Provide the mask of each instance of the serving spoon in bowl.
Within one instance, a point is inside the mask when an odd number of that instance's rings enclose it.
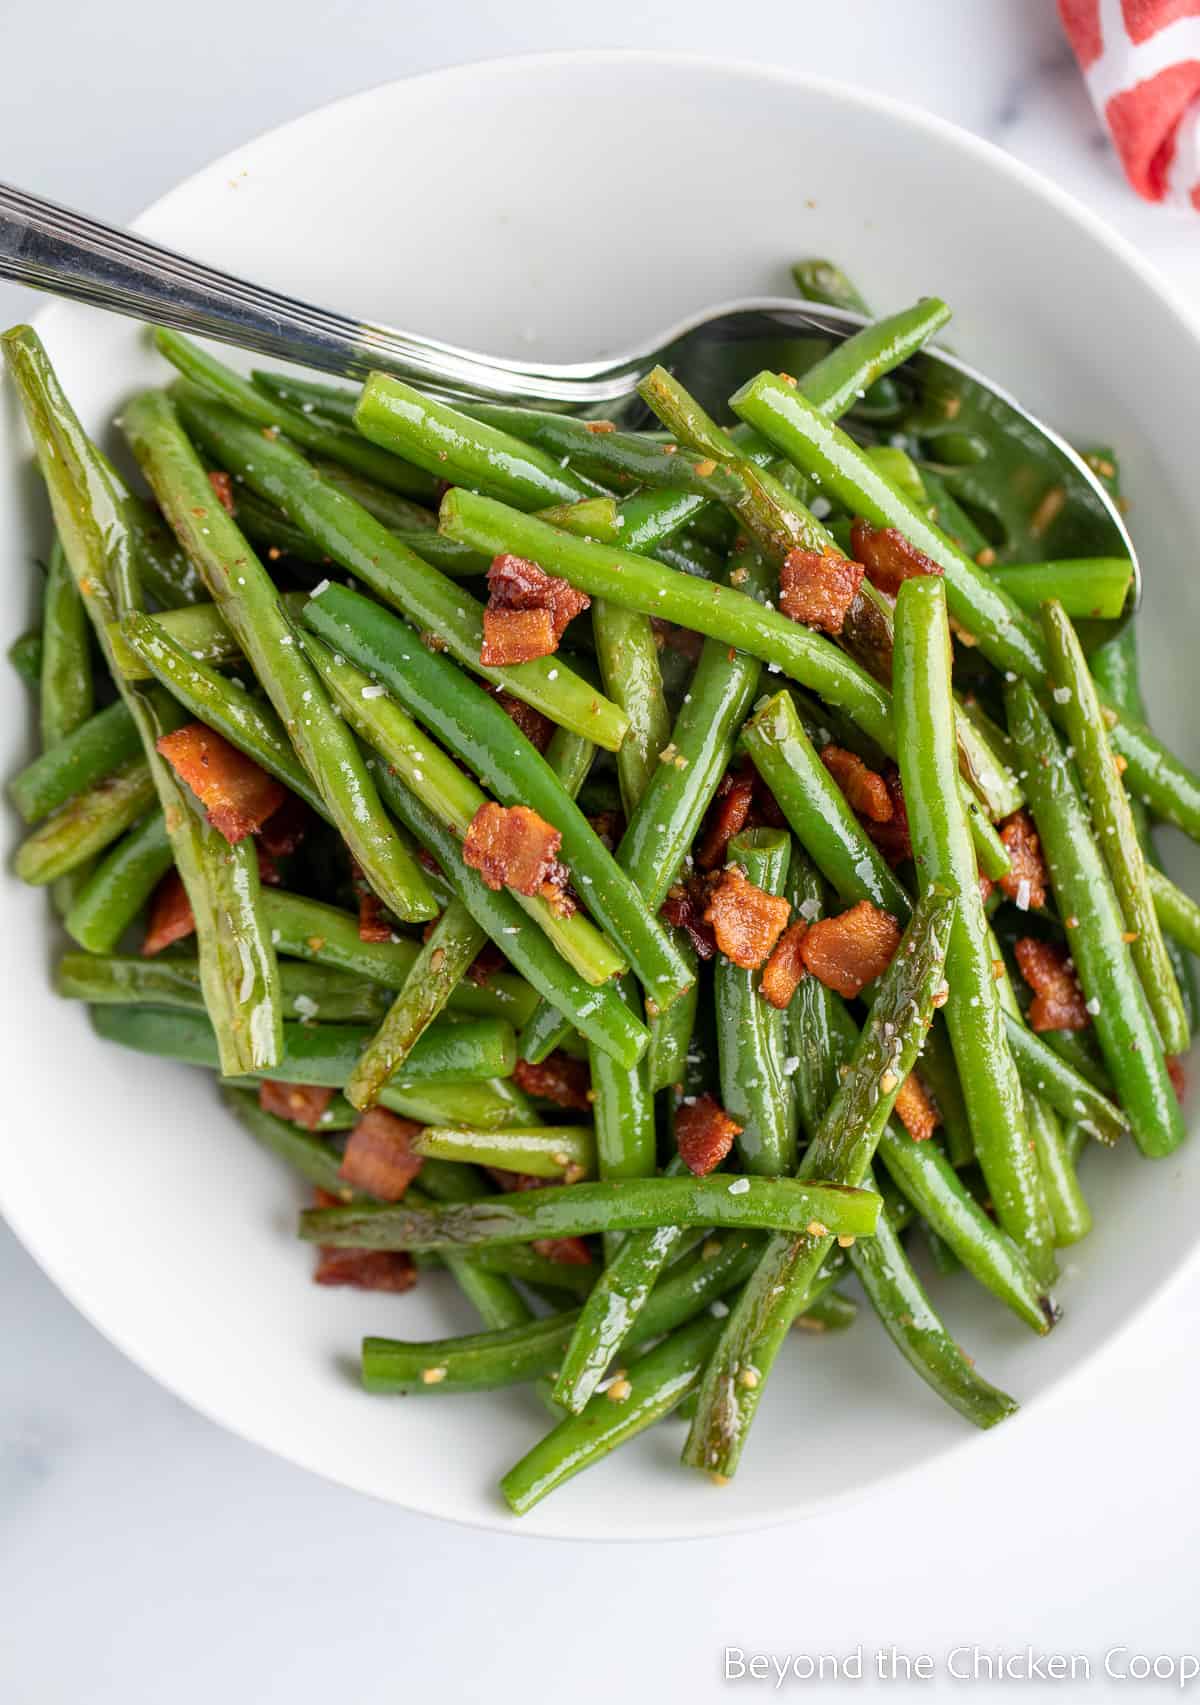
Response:
[[[547,363],[490,356],[331,311],[237,277],[150,241],[0,183],[0,276],[50,293],[348,378],[382,370],[450,397],[566,409],[635,423],[645,415],[636,386],[657,364],[670,368],[708,407],[718,406],[751,371],[767,366],[801,372],[833,342],[841,341],[867,323],[866,317],[848,310],[767,297],[732,301],[696,313],[630,350],[582,363]],[[1075,450],[992,381],[943,351],[925,349],[891,375],[912,396],[932,392],[966,401],[986,418],[988,439],[1003,439],[1014,463],[1035,459],[1055,491],[1054,527],[1060,555],[1128,556],[1133,572],[1122,622],[1136,611],[1142,596],[1142,568],[1121,514],[1099,478]]]

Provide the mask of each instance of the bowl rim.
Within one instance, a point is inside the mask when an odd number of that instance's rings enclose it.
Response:
[[[657,66],[667,73],[700,69],[747,81],[768,81],[877,114],[936,139],[1009,178],[1082,229],[1131,271],[1177,322],[1184,334],[1200,344],[1200,313],[1125,237],[1083,202],[1038,170],[956,123],[896,97],[842,80],[748,59],[650,49],[588,48],[518,53],[467,60],[380,82],[319,104],[290,119],[253,134],[180,179],[129,220],[126,228],[153,237],[160,216],[202,179],[236,165],[247,150],[329,115],[369,103],[411,85],[470,83],[528,73],[551,73],[584,64]],[[517,1538],[617,1544],[680,1542],[765,1530],[791,1522],[821,1517],[934,1469],[933,1459],[870,1473],[853,1488],[766,1512],[712,1515],[712,1502],[697,1498],[697,1517],[687,1523],[633,1533],[575,1534],[540,1527],[537,1510],[518,1520],[497,1499],[490,1509],[448,1510],[416,1493],[400,1501],[354,1473],[352,1463],[341,1470],[277,1441],[242,1417],[230,1416],[227,1404],[189,1389],[185,1381],[165,1377],[119,1323],[99,1318],[78,1285],[61,1277],[58,1260],[41,1252],[6,1199],[4,1171],[0,1166],[0,1213],[26,1252],[77,1312],[132,1364],[203,1417],[242,1440],[324,1480],[414,1515]],[[1197,1266],[1199,1236],[1175,1266],[1140,1296],[1125,1320],[1043,1390],[1023,1401],[1016,1422],[1057,1402],[1082,1373],[1118,1350],[1149,1308],[1174,1293]],[[968,1429],[936,1453],[936,1464],[982,1445],[991,1433]],[[42,324],[64,306],[52,299],[30,317],[34,325]]]

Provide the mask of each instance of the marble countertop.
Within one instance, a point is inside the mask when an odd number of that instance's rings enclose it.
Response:
[[[7,1232],[0,1228],[0,1536],[0,1697],[14,1705],[258,1702],[460,1700],[486,1683],[497,1705],[520,1698],[708,1700],[726,1696],[724,1647],[784,1655],[896,1648],[912,1660],[927,1653],[939,1680],[913,1690],[951,1690],[944,1664],[953,1647],[1073,1653],[1090,1660],[1096,1697],[1124,1686],[1103,1676],[1105,1651],[1178,1655],[1196,1636],[1193,1563],[1200,1532],[1200,1465],[1192,1425],[1200,1383],[1189,1349],[1200,1291],[1200,1269],[1020,1427],[990,1439],[986,1460],[971,1452],[846,1512],[751,1537],[613,1549],[472,1532],[409,1516],[319,1482],[216,1429],[128,1364],[69,1307]],[[536,0],[406,12],[374,0],[308,25],[292,6],[211,0],[203,11],[116,0],[63,17],[56,7],[27,7],[4,21],[9,98],[0,114],[3,176],[120,220],[236,141],[356,87],[460,60],[551,47],[658,47],[763,59],[865,84],[939,112],[1035,165],[1120,230],[1200,310],[1200,224],[1141,205],[1124,186],[1047,0],[864,0],[838,8],[744,0],[738,10],[694,0],[685,16],[672,0],[608,0],[601,30],[583,12]],[[0,317],[29,312],[20,291],[0,287]],[[1054,288],[1054,256],[1031,256]]]

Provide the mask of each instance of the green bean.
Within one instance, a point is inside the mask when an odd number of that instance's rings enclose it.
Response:
[[[655,1169],[656,1139],[653,1098],[642,1059],[629,1066],[622,1063],[594,1042],[588,1047],[599,1178],[613,1182],[650,1176]],[[616,984],[618,995],[637,1021],[642,1016],[642,1004],[631,978],[625,976]]]
[[[932,1095],[941,1116],[941,1134],[949,1158],[955,1167],[966,1165],[975,1158],[973,1141],[964,1097],[955,1066],[952,1047],[940,1014],[931,1027],[920,1062],[920,1078]]]
[[[535,509],[556,503],[570,503],[596,489],[561,463],[560,459],[418,391],[392,375],[373,373],[363,387],[355,413],[355,424],[366,439],[423,467],[434,479],[490,490],[525,508]]]
[[[1162,926],[1178,944],[1192,954],[1200,954],[1200,906],[1180,889],[1161,871],[1152,865],[1147,868],[1147,881],[1158,918]]]
[[[1026,787],[1061,917],[1079,919],[1069,933],[1071,951],[1106,1065],[1142,1152],[1155,1157],[1172,1152],[1184,1135],[1179,1107],[1168,1076],[1153,1019],[1126,942],[1120,908],[1061,745],[1027,683],[1015,682],[1006,687],[1005,697],[1010,733],[1028,769]]]
[[[463,1162],[513,1171],[531,1176],[575,1182],[596,1174],[596,1144],[593,1129],[587,1125],[537,1126],[524,1128],[510,1127],[498,1132],[493,1130],[482,1131],[458,1127],[428,1127],[413,1140],[416,1152],[448,1161]]]
[[[942,579],[928,575],[904,582],[896,606],[896,709],[901,775],[919,881],[942,882],[960,897],[947,964],[950,993],[945,1014],[976,1150],[1001,1224],[1022,1248],[1040,1282],[1048,1285],[1055,1272],[1052,1223],[1026,1129],[1020,1080],[1005,1038],[993,962],[972,849],[955,791],[955,757],[950,690],[951,652]]]
[[[910,1365],[943,1400],[978,1427],[987,1429],[1017,1411],[1016,1401],[984,1380],[944,1327],[907,1259],[898,1236],[883,1215],[875,1237],[854,1245],[850,1253],[851,1264],[888,1335]]]
[[[19,846],[13,864],[14,873],[24,882],[43,886],[83,865],[118,839],[146,812],[155,799],[155,784],[145,759],[140,755],[128,759],[106,777],[72,798],[38,826]]]
[[[487,797],[371,679],[308,633],[300,635],[304,648],[353,730],[385,759],[389,773],[420,797],[426,808],[461,838]],[[553,945],[584,979],[599,986],[624,967],[624,960],[580,911],[562,918],[542,897],[513,894],[518,905],[539,925]],[[415,639],[408,641],[410,648],[420,649]],[[334,644],[346,643],[337,635]]]
[[[1091,1231],[1092,1217],[1079,1185],[1058,1117],[1041,1098],[1026,1094],[1027,1124],[1035,1145],[1044,1188],[1054,1223],[1056,1247],[1064,1247],[1080,1240]]]
[[[1112,1083],[1098,1059],[1092,1066],[1078,1056],[1073,1044],[1079,1039],[1067,1033],[1034,1034],[1021,1019],[1005,1013],[1004,1021],[1009,1047],[1026,1090],[1039,1095],[1067,1122],[1080,1122],[1097,1141],[1109,1146],[1130,1133],[1131,1123],[1125,1111],[1109,1098]]]
[[[784,1073],[783,1014],[763,1000],[758,991],[760,975],[719,956],[713,974],[722,1106],[742,1128],[736,1140],[743,1171],[773,1176],[789,1173],[795,1169],[796,1143],[790,1116],[790,1097]],[[785,893],[791,844],[786,831],[765,829],[744,831],[732,838],[727,849],[727,861],[742,868],[748,881],[774,896]]]
[[[158,883],[173,865],[171,842],[162,813],[154,809],[106,853],[82,884],[63,922],[67,932],[78,944],[94,954],[111,953]]]
[[[94,693],[87,610],[59,541],[55,542],[49,562],[43,598],[42,657],[40,676],[40,730],[43,749],[47,752],[88,722],[93,713]],[[35,820],[19,798],[20,775],[10,786],[10,792],[27,822]],[[101,771],[92,773],[77,786],[84,786],[121,760],[114,757]],[[69,792],[59,795],[45,811],[69,797]],[[136,741],[120,757],[136,749]]]
[[[322,1137],[291,1122],[276,1117],[262,1108],[255,1093],[223,1085],[221,1095],[226,1107],[252,1136],[316,1187],[347,1202],[355,1198],[356,1193],[341,1176],[341,1154]]]
[[[238,492],[234,515],[237,525],[247,539],[261,549],[267,560],[273,562],[280,555],[316,566],[326,565],[329,560],[321,549],[316,545],[278,509],[251,491],[241,488]]]
[[[808,300],[866,315],[870,312],[865,300],[842,269],[828,259],[810,258],[794,263],[791,269],[796,288]]]
[[[252,383],[270,399],[307,414],[315,414],[334,425],[353,428],[355,408],[361,391],[341,385],[333,385],[278,372],[254,369],[251,374]]]
[[[384,1086],[403,1068],[419,1038],[443,1009],[488,939],[460,901],[453,900],[443,913],[415,961],[403,988],[397,994],[378,1028],[359,1057],[343,1089],[348,1101],[363,1110],[375,1104]]]
[[[17,673],[29,686],[37,687],[40,683],[44,652],[43,634],[39,628],[29,630],[12,642],[6,654],[10,663]]]
[[[1036,616],[1043,602],[1052,599],[1059,602],[1071,618],[1117,619],[1123,611],[1132,575],[1132,564],[1128,558],[1079,558],[1059,561],[1019,564],[997,564],[988,571],[1023,610]]]
[[[843,1185],[723,1174],[700,1178],[685,1176],[623,1179],[618,1183],[584,1183],[533,1190],[464,1206],[427,1211],[408,1210],[403,1204],[310,1210],[301,1216],[300,1237],[338,1247],[421,1249],[521,1242],[602,1232],[642,1230],[675,1225],[788,1231],[794,1237],[816,1220],[834,1235],[870,1236],[874,1228],[880,1199],[871,1193]]]
[[[44,751],[9,782],[9,795],[27,824],[37,822],[86,789],[98,783],[142,750],[139,732],[126,705],[119,700],[46,743]]]
[[[235,634],[330,815],[372,888],[400,919],[416,922],[434,915],[436,906],[418,865],[391,827],[353,738],[333,710],[283,611],[272,581],[216,498],[167,398],[148,392],[127,405],[123,419],[125,433],[163,508]]]
[[[181,413],[189,432],[251,487],[280,506],[327,554],[385,601],[395,606],[419,633],[433,633],[460,665],[510,692],[555,721],[614,751],[619,746],[627,726],[622,712],[554,656],[500,669],[481,664],[482,606],[463,589],[410,550],[343,491],[324,480],[283,440],[266,441],[229,411],[189,394],[180,398]]]
[[[946,949],[958,900],[936,889],[923,895],[893,961],[880,980],[870,1014],[847,1069],[799,1168],[802,1179],[826,1170],[845,1183],[857,1183],[866,1171],[901,1084],[914,1064],[932,1016],[934,998],[941,985]],[[831,1246],[823,1225],[795,1237],[772,1237],[705,1370],[695,1417],[683,1452],[684,1463],[728,1478],[735,1469],[769,1372],[787,1331]]]
[[[158,327],[153,335],[158,349],[186,379],[252,423],[261,435],[281,433],[313,453],[330,458],[391,489],[423,501],[433,501],[438,483],[425,472],[363,440],[356,432],[328,424],[316,416],[264,396],[254,385],[190,340],[173,331]]]
[[[1127,795],[1106,732],[1099,699],[1074,630],[1060,603],[1050,602],[1042,606],[1042,626],[1054,684],[1053,697],[1060,710],[1092,822],[1092,826],[1120,906],[1135,967],[1166,1053],[1185,1053],[1190,1045],[1187,1021],[1171,961],[1168,956],[1147,879],[1147,865]]]
[[[491,891],[476,872],[463,862],[459,841],[407,787],[384,771],[376,771],[387,804],[439,864],[452,889],[493,941],[539,994],[563,1011],[583,1034],[602,1043],[624,1064],[634,1065],[647,1044],[646,1032],[610,985],[591,986],[573,971],[540,931],[523,927],[523,913],[508,890]]]
[[[157,958],[69,952],[58,962],[54,985],[61,996],[94,1004],[149,1005],[199,1012],[205,1011],[198,964],[194,958],[172,956]],[[282,962],[280,972],[283,1010],[307,1021],[320,1017],[321,1023],[377,1023],[386,1010],[386,999],[379,989],[338,968]]]
[[[670,734],[670,718],[663,687],[657,647],[649,616],[599,599],[592,608],[592,624],[605,694],[622,709],[628,720],[627,730],[616,757],[623,804],[627,818],[632,815],[650,780],[660,766],[660,754],[666,749]]]
[[[891,484],[860,449],[799,392],[770,373],[761,373],[729,400],[734,412],[777,445],[806,475],[819,481],[822,492],[876,527],[896,527],[943,568],[949,612],[976,639],[981,654],[998,669],[1014,672],[1040,686],[1048,671],[1045,650],[1037,627],[1005,590],[932,524],[918,506]],[[1122,718],[1110,732],[1113,744],[1129,763],[1128,782],[1134,792],[1146,796],[1156,814],[1170,819],[1194,838],[1200,838],[1200,780],[1133,718]]]
[[[595,1282],[598,1269],[594,1264],[562,1262],[536,1252],[531,1246],[514,1244],[491,1248],[478,1248],[461,1258],[472,1266],[514,1278],[543,1292],[554,1292],[578,1298],[586,1298]]]
[[[234,636],[216,603],[197,603],[187,607],[159,612],[153,617],[156,623],[192,660],[209,665],[243,662],[242,654]],[[115,624],[108,632],[119,677],[128,680],[147,679],[153,673],[125,641],[121,627]],[[280,597],[288,620],[295,620],[307,594],[288,592]]]
[[[912,905],[897,879],[851,809],[845,797],[809,741],[789,693],[782,690],[759,707],[741,736],[746,751],[816,866],[849,905],[865,899],[904,922],[910,914]]]
[[[668,1009],[655,1015],[649,1024],[650,1041],[645,1060],[648,1089],[651,1095],[682,1083],[698,1007],[700,988],[695,950],[682,931],[672,931],[672,939],[696,978],[691,987]]]
[[[687,492],[706,498],[715,495],[713,476],[698,474],[691,459],[647,433],[614,430],[611,423],[582,420],[568,415],[496,404],[472,404],[467,411],[471,418],[545,452],[559,464],[565,456],[574,470],[615,489],[647,486]]]
[[[654,1004],[665,1009],[689,982],[688,970],[634,886],[601,842],[550,767],[495,700],[484,693],[440,654],[425,649],[410,629],[395,616],[342,587],[331,586],[306,606],[305,621],[319,636],[384,683],[404,705],[495,793],[503,804],[528,804],[561,832],[563,855],[586,898],[588,909],[628,959]]]
[[[336,462],[316,458],[313,465],[321,476],[353,499],[391,530],[398,532],[435,532],[436,516],[431,508],[414,502]]]
[[[3,335],[4,348],[32,430],[60,537],[104,654],[125,701],[138,724],[152,783],[165,817],[174,856],[194,915],[207,1010],[213,1021],[223,1068],[232,1071],[269,1066],[279,1054],[281,1017],[276,959],[261,924],[257,859],[251,842],[231,847],[200,813],[192,796],[157,752],[157,740],[176,723],[170,702],[120,681],[109,637],[110,625],[138,607],[140,573],[148,566],[147,535],[136,520],[145,508],[133,502],[105,459],[88,440],[66,400],[36,334],[20,326]]]
[[[532,1320],[531,1310],[505,1274],[481,1268],[466,1255],[447,1251],[439,1257],[489,1329],[504,1330],[520,1326]],[[435,1159],[427,1159],[421,1170],[419,1191],[405,1191],[406,1198],[414,1205],[425,1205],[429,1197],[438,1202],[464,1202],[487,1197],[492,1190],[472,1168],[447,1164]]]
[[[790,1067],[790,1082],[800,1126],[807,1140],[813,1141],[838,1086],[838,1068],[844,1058],[833,1037],[837,996],[816,977],[806,976],[801,979],[785,1012],[787,1055],[785,1069]],[[796,913],[811,925],[825,910],[825,884],[803,850],[794,845],[790,863],[791,898]]]
[[[330,905],[273,888],[264,895],[264,912],[279,952],[349,971],[387,989],[402,990],[419,955],[418,943],[399,936],[388,942],[362,942],[357,917]],[[523,980],[509,973],[491,973],[484,985],[465,979],[449,994],[448,1010],[476,1016],[505,1018],[515,1026],[525,1023],[535,1004],[535,994]]]
[[[480,1019],[433,1025],[425,1032],[405,1063],[405,1072],[380,1098],[389,1106],[392,1089],[402,1094],[409,1085],[428,1083],[439,1086],[469,1084],[510,1075],[516,1058],[512,1029],[501,1020]],[[99,1035],[128,1047],[186,1063],[217,1069],[219,1063],[211,1026],[202,1014],[101,1004],[90,1009],[93,1024]],[[286,1023],[281,1057],[270,1072],[245,1075],[268,1075],[282,1081],[340,1088],[349,1076],[371,1032],[369,1025]]]

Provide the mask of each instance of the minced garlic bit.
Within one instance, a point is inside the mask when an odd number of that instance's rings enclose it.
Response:
[[[897,1075],[890,1070],[886,1070],[880,1080],[880,1089],[885,1094],[889,1094],[898,1087],[900,1081]]]
[[[609,1385],[605,1394],[609,1401],[620,1402],[627,1400],[632,1393],[632,1386],[628,1378],[621,1375],[612,1381]]]
[[[312,936],[306,939],[306,944],[311,951],[315,953],[319,953],[325,945],[325,938],[318,936]]]
[[[760,1377],[757,1371],[750,1367],[744,1367],[737,1375],[737,1383],[746,1389],[752,1390],[757,1388],[760,1383]]]
[[[1138,936],[1139,932],[1123,931],[1122,940],[1128,945],[1130,945],[1138,940]]]
[[[434,1366],[421,1369],[421,1378],[423,1384],[430,1385],[441,1383],[446,1377],[448,1370],[446,1366]]]
[[[710,1238],[703,1245],[701,1249],[701,1258],[706,1261],[712,1260],[721,1253],[723,1245],[721,1240],[716,1238]]]
[[[693,465],[693,470],[696,475],[702,478],[707,478],[716,470],[716,462],[711,459],[705,459]]]
[[[1049,489],[1038,504],[1029,522],[1028,531],[1036,537],[1044,533],[1060,513],[1066,501],[1066,494],[1063,487],[1056,486]]]
[[[837,1241],[838,1247],[845,1249],[853,1246],[856,1240],[854,1235],[843,1234],[838,1236]]]
[[[806,1229],[809,1236],[816,1238],[824,1237],[828,1235],[828,1229],[824,1223],[814,1218],[809,1223]]]
[[[729,575],[730,584],[735,585],[741,585],[749,578],[749,571],[745,567],[739,566],[732,571]]]
[[[709,1471],[708,1478],[713,1485],[724,1486],[729,1483],[729,1477],[716,1471]]]
[[[993,980],[998,982],[1004,977],[1005,969],[1004,963],[1002,959],[994,959],[991,963]]]
[[[586,431],[595,434],[605,434],[614,432],[616,428],[614,422],[607,420],[586,421]]]
[[[987,545],[977,552],[974,559],[977,565],[986,568],[993,566],[996,561],[996,553],[993,547]]]

